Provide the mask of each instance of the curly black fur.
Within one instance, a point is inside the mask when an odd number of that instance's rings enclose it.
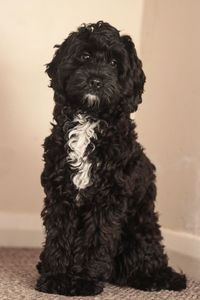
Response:
[[[138,57],[133,42],[129,36],[120,36],[119,31],[107,23],[101,21],[94,24],[84,25],[70,35],[57,49],[53,59],[47,66],[46,71],[51,80],[51,86],[54,90],[55,107],[53,113],[55,121],[52,125],[52,132],[44,141],[44,159],[45,165],[41,177],[41,181],[46,196],[42,213],[43,222],[46,229],[46,240],[37,266],[40,276],[36,285],[36,289],[43,292],[67,295],[94,295],[102,292],[105,281],[115,284],[128,286],[144,290],[158,290],[162,289],[179,290],[186,288],[186,279],[184,274],[178,274],[168,266],[168,259],[164,251],[158,218],[154,210],[156,194],[155,177],[155,167],[146,156],[141,146],[137,141],[134,122],[130,118],[130,113],[137,110],[138,105],[141,101],[145,79],[141,62]],[[69,145],[70,131],[76,124],[75,118],[79,113],[92,122],[99,122],[94,130],[96,134],[91,139],[85,154],[91,165],[89,176],[91,183],[85,188],[79,190],[72,180],[78,170],[71,167],[70,163],[67,159],[70,150]],[[92,95],[88,101],[86,94]]]

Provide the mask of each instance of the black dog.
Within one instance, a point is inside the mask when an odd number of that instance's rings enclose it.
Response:
[[[55,107],[53,112],[54,120],[51,135],[46,138],[44,144],[44,170],[41,176],[41,182],[46,195],[42,216],[46,232],[46,241],[37,266],[40,274],[36,287],[38,291],[67,295],[94,295],[102,292],[105,281],[119,285],[124,285],[143,290],[183,290],[186,286],[185,275],[176,273],[168,264],[168,259],[164,251],[158,218],[154,210],[154,204],[156,195],[155,176],[155,167],[146,156],[141,146],[137,141],[134,122],[130,118],[130,113],[136,111],[142,95],[145,77],[133,43],[129,36],[120,36],[119,31],[107,23],[101,21],[95,24],[84,25],[74,32],[59,46],[51,63],[47,65],[47,73],[51,79],[51,86],[54,90]]]

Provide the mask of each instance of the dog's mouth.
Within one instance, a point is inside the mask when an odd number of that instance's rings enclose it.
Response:
[[[97,105],[99,106],[100,100],[99,96],[94,93],[86,93],[83,98],[83,101],[86,102],[87,102],[88,106],[92,106]]]

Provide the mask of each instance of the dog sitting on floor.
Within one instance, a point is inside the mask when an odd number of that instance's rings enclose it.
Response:
[[[102,292],[105,282],[148,291],[165,289],[180,291],[186,287],[186,278],[184,274],[176,273],[168,264],[168,259],[165,253],[157,214],[154,209],[156,196],[155,175],[155,168],[145,154],[142,147],[137,141],[134,121],[130,119],[130,113],[135,112],[141,102],[145,78],[142,68],[142,64],[137,55],[134,45],[129,35],[120,36],[119,31],[107,23],[100,21],[94,24],[83,25],[70,35],[62,44],[58,46],[52,61],[47,66],[46,71],[50,78],[54,94],[55,105],[53,115],[55,121],[52,125],[52,132],[44,141],[44,169],[41,176],[41,181],[45,194],[44,208],[41,214],[46,231],[46,240],[37,267],[40,275],[35,288],[42,292],[66,295],[94,295]]]

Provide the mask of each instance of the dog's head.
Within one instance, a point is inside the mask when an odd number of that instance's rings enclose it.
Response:
[[[127,105],[129,112],[134,112],[141,101],[145,79],[145,76],[142,69],[142,64],[138,57],[133,43],[130,37],[126,35],[120,36],[119,31],[107,23],[100,21],[94,24],[83,25],[75,32],[71,33],[67,39],[62,44],[58,46],[53,59],[47,66],[46,72],[51,79],[51,86],[55,91],[59,95],[67,102],[75,106],[93,109],[100,109],[103,107],[112,106],[113,108],[122,101]]]

